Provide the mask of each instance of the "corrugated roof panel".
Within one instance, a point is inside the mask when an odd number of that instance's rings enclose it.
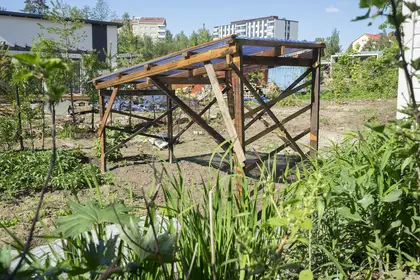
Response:
[[[98,81],[100,82],[105,81],[116,78],[120,74],[125,75],[133,73],[142,70],[146,64],[151,64],[160,65],[168,63],[179,60],[183,58],[182,53],[189,51],[197,53],[202,53],[225,46],[227,42],[231,37],[230,36],[225,38],[211,42],[187,49],[182,50],[168,55],[126,68],[118,70],[112,73],[104,75],[94,79],[94,81]],[[312,44],[316,42],[314,42],[291,40],[288,40],[272,38],[263,38],[243,37],[239,36],[238,39],[244,39],[264,41],[271,41],[280,43],[284,42],[299,43],[304,43]],[[256,46],[251,46],[243,45],[243,55],[250,55],[270,49],[272,47]],[[184,70],[177,70],[175,71],[169,71],[160,75],[171,75],[186,71]],[[300,49],[292,48],[285,48],[285,54],[292,53]],[[223,61],[223,59],[212,60],[212,63],[215,63]],[[196,65],[198,67],[205,65],[201,63]]]

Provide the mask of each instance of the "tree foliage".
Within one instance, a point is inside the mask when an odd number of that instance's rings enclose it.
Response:
[[[340,44],[339,30],[335,29],[332,32],[331,36],[330,36],[326,38],[316,38],[315,41],[325,42],[326,46],[323,57],[328,60],[330,59],[331,55],[337,54],[337,53],[341,52],[342,48]]]
[[[40,14],[44,14],[48,11],[49,7],[47,5],[45,0],[25,0],[25,6],[23,10],[21,11],[28,13]]]

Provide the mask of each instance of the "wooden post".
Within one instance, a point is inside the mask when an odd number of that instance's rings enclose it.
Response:
[[[21,107],[19,93],[17,85],[16,88],[16,98],[17,112],[18,124],[17,130],[19,141],[20,146],[20,150],[22,151],[24,150],[24,146],[22,132],[22,124],[21,111]],[[44,107],[43,110],[45,109]]]
[[[225,83],[227,87],[229,87],[228,91],[227,92],[227,100],[229,112],[231,119],[233,119],[235,118],[234,111],[235,106],[234,99],[234,92],[232,87],[229,86],[232,84],[232,72],[230,71],[225,71]]]
[[[230,116],[228,107],[225,102],[215,71],[212,64],[207,64],[206,62],[205,66],[207,73],[208,77],[211,82],[213,91],[218,102],[219,108],[221,112],[229,135],[232,139],[233,143],[233,151],[234,151],[239,164],[242,165],[245,163],[245,156],[243,148],[237,139],[237,134],[233,123]]]
[[[129,104],[130,102],[129,109],[129,114],[130,112],[129,121],[129,126],[132,127],[132,116],[131,118],[132,112],[132,96],[130,96],[129,99]]]
[[[101,118],[100,125],[97,133],[96,136],[100,136],[106,125],[107,121],[112,109],[113,104],[116,98],[118,91],[118,87],[115,87],[112,93],[110,99],[109,97],[108,104],[106,110],[104,110],[103,115]],[[102,104],[104,107],[104,103],[105,104],[103,99],[100,99],[104,102]]]
[[[244,99],[243,101],[244,93],[244,85],[242,81],[239,76],[235,73],[233,73],[233,86],[232,84],[234,95],[234,102],[235,126],[238,137],[239,142],[244,150],[245,147],[244,142],[245,141],[244,120]],[[233,59],[233,63],[241,72],[243,68],[242,57],[242,49],[241,46],[238,53],[234,55]]]
[[[167,122],[167,126],[168,130],[167,132],[168,148],[168,159],[169,163],[173,163],[173,118],[173,111],[171,110],[172,106],[172,101],[168,96],[166,97],[167,101],[167,109],[169,113],[168,112]]]
[[[312,76],[311,101],[312,106],[311,110],[310,133],[310,156],[315,160],[318,148],[319,126],[319,119],[320,97],[320,81],[321,57],[321,53],[319,49],[313,49],[312,53],[313,57]]]
[[[105,173],[107,168],[106,167],[106,129],[104,125],[102,133],[100,134],[101,140],[100,139],[101,150],[100,167],[102,172]],[[102,120],[104,116],[105,107],[105,103],[104,96],[102,96],[100,90],[98,90],[99,100],[99,107],[100,119]]]

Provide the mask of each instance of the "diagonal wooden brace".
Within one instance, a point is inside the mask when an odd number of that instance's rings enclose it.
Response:
[[[101,136],[106,125],[107,121],[107,120],[112,109],[113,104],[116,98],[118,91],[118,87],[115,87],[108,102],[108,105],[104,114],[101,120],[99,128],[97,134],[96,132],[96,136]]]
[[[212,89],[215,95],[227,129],[229,136],[233,142],[233,150],[236,155],[239,162],[243,165],[246,159],[244,151],[239,141],[238,140],[238,136],[234,125],[232,122],[228,107],[224,100],[223,94],[220,88],[220,84],[219,83],[214,69],[212,64],[206,62],[205,66],[207,73],[209,79],[212,86]]]
[[[154,77],[150,77],[150,79],[154,84],[158,88],[163,92],[170,98],[187,114],[199,125],[211,135],[216,141],[219,145],[227,141],[215,130],[210,126],[196,113],[186,104],[178,97],[176,96],[174,92],[167,88],[166,85],[161,82],[158,78]],[[226,150],[229,149],[229,144],[226,143],[221,146]]]
[[[299,154],[302,158],[306,158],[306,155],[296,143],[288,132],[282,124],[271,110],[269,106],[264,102],[260,96],[255,90],[253,87],[245,77],[234,64],[231,64],[232,69],[238,76],[249,90],[251,93],[257,100],[261,105],[266,112],[272,119],[280,130],[284,133],[286,138],[290,143]]]

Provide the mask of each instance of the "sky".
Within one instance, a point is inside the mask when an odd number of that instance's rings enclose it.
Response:
[[[306,40],[311,41],[319,37],[328,37],[335,27],[340,33],[340,40],[343,50],[346,50],[350,43],[364,33],[379,33],[378,27],[384,18],[376,19],[370,27],[367,21],[351,22],[356,17],[366,12],[358,7],[358,0],[211,0],[198,1],[193,0],[107,0],[111,8],[119,17],[126,11],[132,16],[165,17],[167,21],[167,28],[174,34],[184,31],[187,35],[204,25],[212,31],[213,26],[228,24],[232,21],[273,15],[299,21],[299,40]],[[20,11],[24,5],[24,0],[0,0],[0,6],[5,8],[9,11]],[[81,7],[85,5],[94,6],[97,0],[64,0],[69,4]]]

